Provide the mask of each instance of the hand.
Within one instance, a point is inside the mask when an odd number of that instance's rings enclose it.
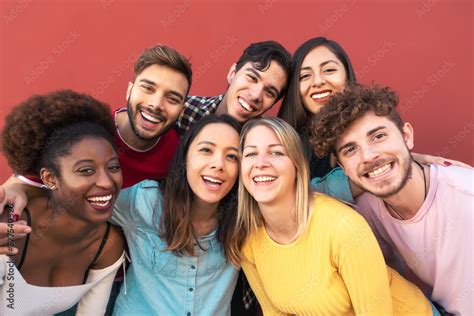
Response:
[[[1,216],[5,208],[9,205],[13,205],[14,221],[18,220],[23,210],[27,204],[27,198],[26,193],[20,190],[9,190],[4,187],[6,186],[0,186],[0,214]]]
[[[25,221],[20,221],[13,223],[0,223],[0,255],[14,255],[18,253],[18,249],[14,245],[14,241],[18,239],[26,237],[27,233],[31,233],[31,227],[29,227]]]
[[[456,160],[447,159],[442,157],[429,155],[425,154],[412,153],[412,155],[413,159],[422,164],[428,165],[429,164],[435,164],[445,166],[447,167],[452,165],[455,166],[463,167],[472,169],[472,166],[469,165]]]

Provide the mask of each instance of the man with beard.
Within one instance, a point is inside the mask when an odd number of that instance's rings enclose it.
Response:
[[[184,102],[191,85],[192,72],[190,65],[186,59],[175,50],[166,46],[159,45],[145,50],[134,65],[134,80],[128,84],[126,96],[127,108],[118,109],[115,113],[117,131],[115,138],[118,149],[119,157],[124,179],[123,188],[127,187],[146,179],[162,180],[166,175],[179,142],[179,137],[174,126],[184,106]]]
[[[433,302],[440,304],[450,313],[466,315],[473,313],[472,295],[474,255],[472,250],[474,215],[473,170],[461,167],[445,167],[437,165],[422,165],[412,159],[411,151],[414,146],[414,133],[411,125],[402,121],[396,110],[398,98],[394,92],[387,88],[355,86],[334,97],[312,123],[313,133],[311,141],[316,153],[320,155],[335,154],[339,164],[349,178],[366,192],[356,198],[357,208],[373,228],[388,263],[395,265],[399,272],[419,285]],[[401,262],[396,263],[397,257]]]

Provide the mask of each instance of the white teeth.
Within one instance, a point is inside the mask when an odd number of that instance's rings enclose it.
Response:
[[[318,93],[313,94],[310,96],[314,99],[319,99],[324,98],[330,95],[331,93],[330,91],[326,91],[328,92]]]
[[[253,180],[256,182],[268,182],[273,181],[277,178],[276,177],[266,176],[258,176],[253,178]]]
[[[104,206],[108,204],[112,198],[112,195],[105,195],[107,196],[102,196],[90,197],[86,199],[90,202],[90,203],[95,205]]]
[[[208,176],[203,176],[203,179],[213,183],[220,184],[221,184],[223,183],[224,182],[218,179],[212,178]]]
[[[162,121],[157,118],[152,116],[144,111],[140,111],[141,115],[146,119],[154,123],[158,123]]]
[[[389,170],[391,166],[390,167],[390,163],[387,164],[372,171],[368,173],[369,177],[375,177]]]
[[[244,100],[240,98],[238,98],[238,101],[241,106],[245,109],[250,112],[254,112],[255,110]]]

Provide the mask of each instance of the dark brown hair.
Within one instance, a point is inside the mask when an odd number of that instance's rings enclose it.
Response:
[[[108,134],[113,135],[115,129],[113,120],[109,106],[87,95],[68,90],[62,90],[42,95],[35,95],[18,105],[6,116],[2,136],[3,152],[11,168],[18,174],[39,176],[40,165],[47,160],[54,165],[54,161],[51,157],[51,147],[56,147],[54,152],[58,152],[59,136],[63,134],[60,130],[69,126],[84,122],[101,126]]]
[[[167,250],[171,250],[177,255],[194,255],[194,244],[198,242],[192,224],[190,211],[194,194],[189,185],[187,180],[186,167],[186,159],[189,147],[193,141],[206,125],[219,123],[228,125],[233,128],[239,133],[241,126],[236,120],[229,116],[225,115],[220,116],[208,115],[203,118],[193,125],[189,131],[185,134],[180,143],[174,157],[173,163],[166,178],[162,182],[160,186],[163,194],[163,209],[160,221],[159,234],[162,239],[167,242]],[[237,266],[238,262],[237,255],[239,250],[233,249],[231,245],[240,246],[243,242],[243,238],[236,243],[231,241],[236,224],[237,210],[237,181],[229,193],[219,202],[218,209],[218,221],[217,238],[223,248],[227,259]]]
[[[337,42],[321,37],[317,37],[308,40],[299,47],[297,49],[294,54],[292,64],[292,72],[289,78],[288,90],[280,108],[277,116],[283,119],[299,132],[301,132],[306,128],[309,121],[313,114],[307,112],[300,95],[300,74],[301,66],[307,54],[317,47],[323,46],[329,49],[342,63],[346,72],[347,80],[347,85],[355,84],[357,82],[355,73],[348,55],[344,50]]]
[[[372,86],[354,85],[346,88],[343,92],[335,94],[321,110],[317,115],[313,117],[310,123],[310,142],[314,152],[317,156],[322,157],[326,156],[332,153],[337,157],[336,148],[338,139],[346,130],[353,123],[367,113],[372,112],[378,116],[385,116],[397,126],[403,132],[403,122],[400,116],[396,110],[399,100],[397,94],[388,87]]]
[[[134,80],[145,69],[150,66],[155,64],[169,67],[183,74],[186,78],[188,82],[188,89],[186,93],[188,93],[191,87],[192,81],[192,71],[191,66],[188,60],[182,55],[174,49],[164,45],[157,45],[157,46],[146,49],[139,57],[135,63],[134,68]]]

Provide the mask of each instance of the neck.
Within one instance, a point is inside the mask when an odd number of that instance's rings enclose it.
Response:
[[[218,105],[215,114],[217,115],[228,114],[227,103],[227,92],[226,92],[223,98],[219,104]]]
[[[282,244],[287,244],[293,241],[298,229],[295,217],[295,192],[278,201],[271,204],[267,204],[259,203],[259,207],[265,222],[265,228],[269,236],[276,242]]]
[[[196,199],[192,202],[191,209],[191,220],[195,231],[198,236],[206,235],[212,232],[217,226],[217,213],[218,203],[210,204],[205,203],[198,199]]]
[[[102,223],[96,223],[88,222],[84,220],[70,215],[64,208],[57,205],[50,199],[45,200],[41,212],[36,212],[32,230],[38,237],[47,237],[55,241],[59,244],[69,244],[81,241],[94,234]]]
[[[116,114],[116,123],[119,134],[125,143],[129,146],[139,150],[145,150],[149,149],[155,145],[159,137],[153,139],[147,140],[139,138],[135,133],[132,127],[130,119],[127,111],[124,111]]]
[[[411,179],[409,179],[404,187],[396,194],[387,198],[383,199],[388,211],[392,217],[403,220],[407,220],[413,218],[421,207],[426,197],[429,186],[429,167],[421,167],[416,162],[412,162],[412,174]]]

